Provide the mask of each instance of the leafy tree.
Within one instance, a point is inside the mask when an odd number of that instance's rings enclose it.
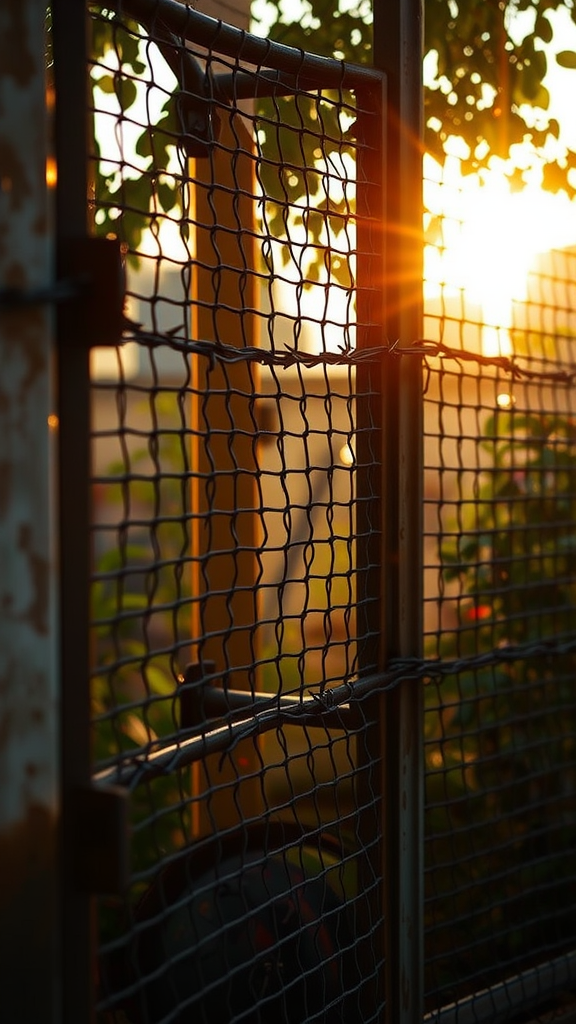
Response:
[[[576,153],[560,144],[560,125],[548,115],[549,95],[544,83],[548,61],[544,46],[552,41],[553,30],[549,14],[565,7],[576,24],[576,6],[568,0],[425,0],[426,83],[424,93],[426,150],[443,162],[449,139],[460,138],[464,172],[476,172],[487,168],[493,156],[506,160],[516,144],[529,143],[534,161],[542,166],[544,187],[555,192],[563,188],[572,197],[576,191]],[[101,233],[119,232],[130,253],[136,254],[143,230],[150,224],[150,210],[176,217],[184,205],[183,183],[187,155],[186,120],[181,101],[194,82],[181,82],[136,139],[134,158],[128,167],[114,169],[102,163],[96,142],[93,165],[93,183],[98,211],[96,228]],[[298,7],[283,0],[267,0],[254,7],[255,25],[279,42],[358,63],[372,62],[372,3],[368,0],[306,0]],[[116,94],[124,116],[135,107],[138,80],[146,79],[146,29],[139,24],[139,0],[130,0],[119,17],[112,2],[108,8],[93,5],[92,57],[95,64],[94,91]],[[296,202],[303,193],[302,175],[294,174],[281,183],[282,199]],[[313,129],[315,111],[300,101],[292,117]],[[508,174],[514,187],[522,187],[525,171],[510,161]],[[576,68],[576,53],[563,50],[555,58],[563,67]],[[261,133],[264,152],[278,145],[278,133]],[[293,99],[279,99],[282,116],[290,124]],[[118,69],[105,70],[105,58],[112,53]],[[260,114],[270,113],[270,101],[260,101]],[[290,133],[282,132],[282,148],[290,143]],[[262,183],[273,190],[281,184],[266,180]],[[281,234],[281,223],[268,225]]]
[[[559,140],[559,123],[547,115],[549,95],[544,83],[548,61],[543,46],[552,41],[553,30],[548,13],[566,7],[576,24],[576,6],[563,0],[425,0],[425,47],[427,74],[424,93],[426,150],[442,162],[445,158],[448,139],[454,136],[464,141],[468,156],[463,161],[463,171],[474,172],[487,167],[492,157],[508,158],[512,146],[525,141],[533,145],[536,159],[543,161],[544,187],[556,191],[562,188],[573,196],[576,184],[569,172],[576,167],[576,153],[558,148],[555,157],[544,153],[544,145],[551,139]],[[372,62],[372,5],[366,0],[336,6],[334,0],[306,0],[306,14],[295,22],[293,4],[268,1],[261,17],[272,24],[268,35],[280,42],[359,63]],[[555,59],[564,67],[576,68],[576,54],[562,50]],[[514,186],[522,186],[522,170],[516,169],[509,173]]]
[[[464,148],[463,171],[476,172],[487,167],[492,157],[509,158],[513,146],[527,142],[532,148],[533,161],[542,165],[544,187],[552,191],[565,190],[572,197],[576,192],[576,153],[559,143],[560,125],[547,114],[550,99],[544,83],[548,58],[543,47],[553,40],[550,13],[565,7],[576,24],[576,5],[570,0],[425,0],[425,48],[427,73],[424,93],[426,150],[443,162],[449,138],[460,138]],[[180,82],[136,138],[133,159],[120,169],[104,164],[95,140],[91,174],[97,212],[96,229],[101,234],[118,233],[135,260],[142,235],[155,215],[178,217],[185,207],[185,186],[188,137],[182,99],[192,82]],[[372,62],[372,3],[368,0],[305,0],[298,8],[284,0],[266,0],[255,7],[255,28],[264,23],[269,36],[283,43],[359,63]],[[94,82],[95,110],[99,93],[116,94],[123,115],[130,116],[137,98],[138,84],[147,78],[146,30],[138,16],[139,0],[130,0],[117,15],[112,1],[107,8],[92,4],[92,57],[95,67]],[[296,174],[281,184],[283,199],[295,203],[302,194],[302,175]],[[555,55],[559,65],[576,69],[576,53],[564,50]],[[508,171],[513,187],[522,187],[525,171],[511,162]],[[263,134],[263,147],[278,145],[277,133]],[[289,125],[292,101],[287,98],[279,101]],[[307,120],[306,104],[301,102],[297,114],[300,123]],[[265,179],[262,183],[274,191],[280,183]],[[280,222],[268,225],[276,233],[282,234]],[[261,111],[265,116],[271,101],[262,101]],[[113,54],[113,67],[106,69],[106,58]],[[282,147],[289,143],[288,133],[283,132]],[[313,129],[314,113],[310,105],[310,125]],[[186,219],[181,217],[182,231],[186,230]]]
[[[102,153],[94,124],[88,186],[94,197],[95,229],[101,235],[117,234],[125,246],[128,257],[134,264],[138,262],[137,254],[142,236],[156,215],[168,214],[181,217],[180,229],[184,237],[187,227],[186,220],[181,216],[184,211],[184,180],[187,160],[186,146],[182,144],[182,119],[179,104],[179,91],[175,82],[174,92],[164,96],[164,101],[155,116],[150,114],[150,103],[146,102],[147,118],[121,167],[109,161],[109,153]],[[116,97],[121,119],[136,122],[135,104],[144,87],[149,91],[154,75],[154,65],[150,63],[150,50],[144,46],[147,30],[134,18],[118,15],[112,10],[93,5],[91,9],[90,60],[94,112],[102,109],[102,94]]]

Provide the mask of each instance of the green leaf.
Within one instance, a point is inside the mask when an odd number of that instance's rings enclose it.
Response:
[[[545,43],[549,43],[552,41],[553,33],[552,25],[544,13],[538,13],[535,21],[534,30],[534,35]]]
[[[152,133],[149,127],[147,127],[139,137],[136,143],[135,150],[138,155],[148,159],[153,156],[152,137]]]
[[[122,65],[129,65],[134,74],[139,75],[143,74],[146,69],[146,65],[140,60],[140,45],[141,41],[138,35],[122,30],[118,30],[115,34],[115,39],[116,49]]]
[[[116,82],[116,90],[121,108],[123,113],[133,105],[137,98],[137,87],[135,81],[131,78],[121,77],[117,77]]]
[[[114,94],[115,90],[115,77],[111,74],[104,74],[99,78],[94,80],[96,87],[106,94]]]
[[[161,208],[166,212],[168,212],[178,205],[179,195],[178,185],[172,185],[164,181],[159,181],[156,186],[156,194]]]
[[[549,108],[550,100],[550,95],[548,89],[543,85],[541,83],[538,89],[532,98],[532,102],[534,106],[546,111]]]
[[[129,593],[131,592],[121,594],[121,609],[123,612],[134,611],[142,611],[148,609],[149,605],[149,600],[147,596],[143,594]]]
[[[555,58],[558,65],[564,68],[573,70],[576,69],[576,51],[565,50],[557,53]]]

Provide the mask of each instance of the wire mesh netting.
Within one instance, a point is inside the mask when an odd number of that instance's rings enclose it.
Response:
[[[524,253],[510,235],[514,204],[496,225],[495,210],[485,207],[487,249],[477,258],[482,236],[470,230],[471,207],[463,180],[448,182],[431,165],[426,187],[428,228],[426,326],[430,347],[425,360],[425,593],[426,657],[438,660],[425,685],[426,839],[425,961],[428,1009],[462,1001],[462,1020],[533,1020],[539,1007],[549,1012],[574,1001],[575,871],[576,700],[574,682],[576,643],[575,579],[576,447],[573,389],[574,250]]]
[[[170,2],[131,2],[92,11],[93,148],[89,155],[94,231],[121,239],[128,269],[124,345],[92,352],[93,735],[96,782],[121,784],[131,792],[130,882],[125,893],[100,900],[98,1002],[101,1019],[153,1024],[163,1021],[376,1021],[383,1005],[379,762],[370,736],[378,723],[369,699],[371,676],[378,668],[372,609],[379,599],[367,586],[379,495],[378,429],[371,419],[371,362],[359,357],[371,343],[381,294],[373,270],[379,259],[381,84],[378,74],[275,47]]]
[[[424,351],[424,659],[382,674],[380,533],[382,493],[383,263],[382,83],[379,74],[272,45],[167,0],[132,0],[91,11],[93,143],[89,154],[93,231],[122,240],[127,277],[124,344],[92,352],[92,717],[95,779],[124,786],[130,793],[130,878],[125,892],[99,900],[98,1011],[103,1022],[380,1021],[384,1006],[384,905],[397,880],[382,877],[382,731],[375,694],[401,680],[425,689],[425,996],[430,1019],[516,1022],[556,1011],[575,989],[574,863],[576,759],[574,549],[576,426],[572,412],[574,249],[543,253],[519,267],[497,261],[493,245],[483,253],[494,272],[480,296],[477,261],[467,278],[464,255],[471,248],[463,186],[427,166],[425,226],[427,231],[424,339],[402,339],[395,356],[416,340]]]

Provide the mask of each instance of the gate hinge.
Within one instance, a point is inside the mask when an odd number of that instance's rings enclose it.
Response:
[[[114,346],[120,344],[124,323],[124,309],[126,289],[125,269],[119,240],[97,237],[66,238],[59,242],[57,258],[59,279],[73,282],[75,286],[70,300],[60,307],[58,326],[59,338],[69,344],[76,346]]]
[[[80,890],[96,895],[121,895],[129,885],[129,853],[128,790],[115,786],[87,786],[76,790],[74,804],[74,826],[76,882]]]

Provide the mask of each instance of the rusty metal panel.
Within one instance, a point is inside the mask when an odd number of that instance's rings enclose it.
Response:
[[[56,924],[57,888],[55,855],[58,806],[57,687],[54,600],[55,564],[54,553],[53,427],[55,423],[51,373],[51,320],[48,308],[52,266],[46,178],[47,138],[44,19],[46,5],[38,0],[13,0],[3,5],[0,40],[0,631],[0,892],[2,987],[2,1017],[6,1020],[55,1022],[59,1020],[58,935]]]

